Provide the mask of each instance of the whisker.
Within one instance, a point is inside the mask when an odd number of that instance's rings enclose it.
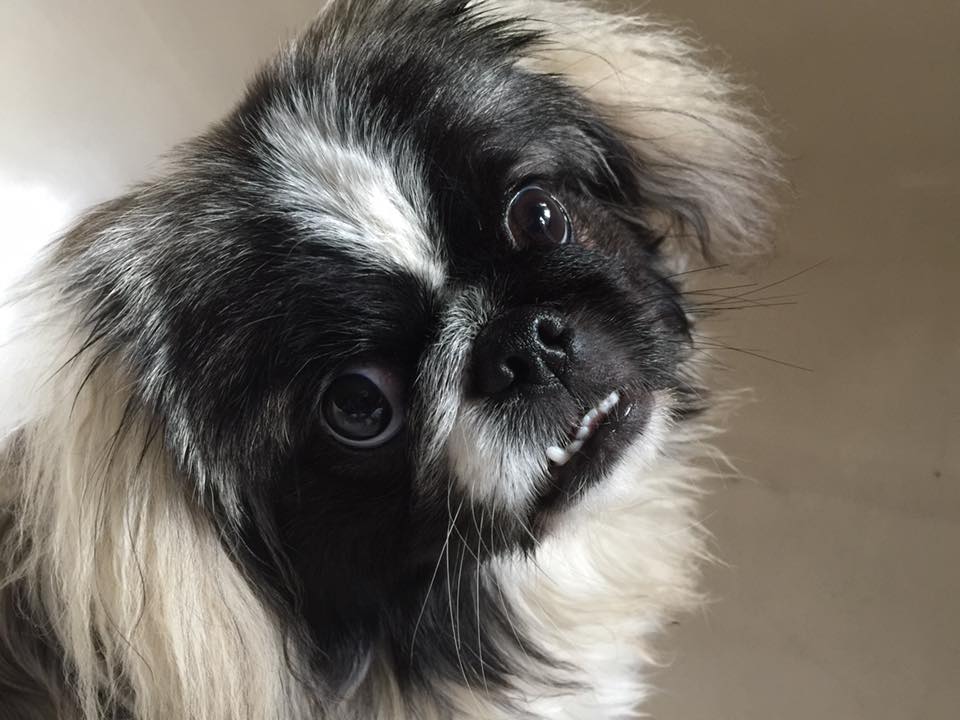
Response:
[[[452,572],[451,574],[449,543],[446,543],[446,580],[448,600],[448,609],[451,625],[452,636],[454,640],[455,651],[459,667],[465,684],[469,692],[473,695],[473,691],[467,675],[460,651],[457,627],[454,614],[453,595],[451,584]],[[458,586],[458,603],[459,601],[459,584]],[[475,695],[473,700],[477,701]]]
[[[448,528],[446,533],[444,542],[438,555],[438,558],[425,595],[424,600],[415,625],[410,645],[410,664],[412,667],[416,640],[419,628],[424,614],[441,564],[448,547],[452,531],[463,505],[463,500],[461,500],[456,512],[448,521]]]
[[[829,259],[824,259],[788,276],[776,281],[762,285],[751,291],[740,296],[734,296],[735,298],[744,297],[781,285],[803,275],[813,271],[821,267],[829,261]]]
[[[476,618],[477,644],[481,675],[482,680],[485,690],[489,693],[485,671],[481,634],[480,599],[481,594],[480,590],[481,584],[481,564],[477,561],[476,568]],[[482,539],[482,533],[478,525],[477,530],[478,539],[477,554],[480,554]],[[481,527],[483,523],[484,512],[482,509],[480,523]],[[476,518],[474,513],[474,520],[476,526]]]
[[[501,586],[497,578],[494,578],[493,582],[496,587],[505,616],[516,641],[518,645],[532,664],[534,658],[523,642],[519,633],[514,623],[513,623],[511,610],[508,606]],[[501,526],[500,531],[501,538],[505,546],[508,544],[506,538],[503,528]]]
[[[814,372],[813,368],[811,368],[775,358],[758,352],[721,343],[705,337],[697,335],[697,342],[700,347],[734,352],[770,362],[786,367],[806,372]]]

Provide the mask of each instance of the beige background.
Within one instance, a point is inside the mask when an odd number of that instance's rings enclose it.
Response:
[[[722,51],[714,54],[759,89],[779,127],[795,198],[783,221],[780,256],[760,273],[760,281],[776,281],[822,261],[826,263],[769,291],[793,295],[797,305],[733,312],[721,328],[728,343],[811,369],[807,372],[727,351],[717,356],[731,366],[725,384],[754,386],[756,401],[741,411],[723,444],[749,479],[726,483],[708,500],[706,520],[725,565],[707,570],[708,587],[717,601],[700,616],[684,618],[663,644],[672,661],[657,678],[662,690],[649,708],[662,720],[950,719],[960,717],[960,384],[960,78],[960,4],[956,0],[874,1],[657,0],[648,9],[685,22]],[[158,0],[4,0],[0,5],[0,282],[16,273],[35,246],[84,206],[110,195],[156,166],[157,156],[228,109],[254,66],[317,7],[314,1]]]

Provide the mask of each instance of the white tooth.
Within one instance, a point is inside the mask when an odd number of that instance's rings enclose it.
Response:
[[[600,404],[599,408],[604,414],[608,414],[619,402],[620,398],[618,393],[614,391]]]
[[[620,401],[620,396],[617,391],[613,391],[594,408],[588,411],[583,417],[572,441],[564,448],[553,446],[548,447],[546,453],[549,460],[558,465],[564,465],[584,446],[585,442],[597,429],[598,421],[604,419]]]

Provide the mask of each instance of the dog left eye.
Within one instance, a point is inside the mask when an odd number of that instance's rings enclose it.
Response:
[[[391,372],[375,367],[353,367],[341,372],[329,382],[322,397],[321,410],[324,423],[333,436],[342,444],[355,448],[368,449],[381,446],[394,437],[402,426],[403,420],[400,385]]]
[[[538,185],[529,185],[518,191],[507,204],[505,223],[512,240],[517,247],[526,247],[540,245],[558,245],[572,241],[572,227],[566,210],[556,197]]]

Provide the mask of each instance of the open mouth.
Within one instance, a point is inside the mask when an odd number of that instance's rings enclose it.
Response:
[[[548,531],[559,512],[577,499],[589,487],[604,480],[613,464],[627,445],[643,431],[652,411],[653,397],[647,390],[620,388],[610,392],[584,413],[569,432],[565,445],[552,445],[546,449],[549,466],[548,481],[542,487],[536,505],[531,511],[529,527],[537,538]]]
[[[577,454],[597,431],[609,415],[621,403],[621,396],[619,392],[614,390],[596,405],[585,413],[571,434],[571,440],[563,447],[554,445],[547,448],[546,455],[551,462],[558,466],[563,466]]]

